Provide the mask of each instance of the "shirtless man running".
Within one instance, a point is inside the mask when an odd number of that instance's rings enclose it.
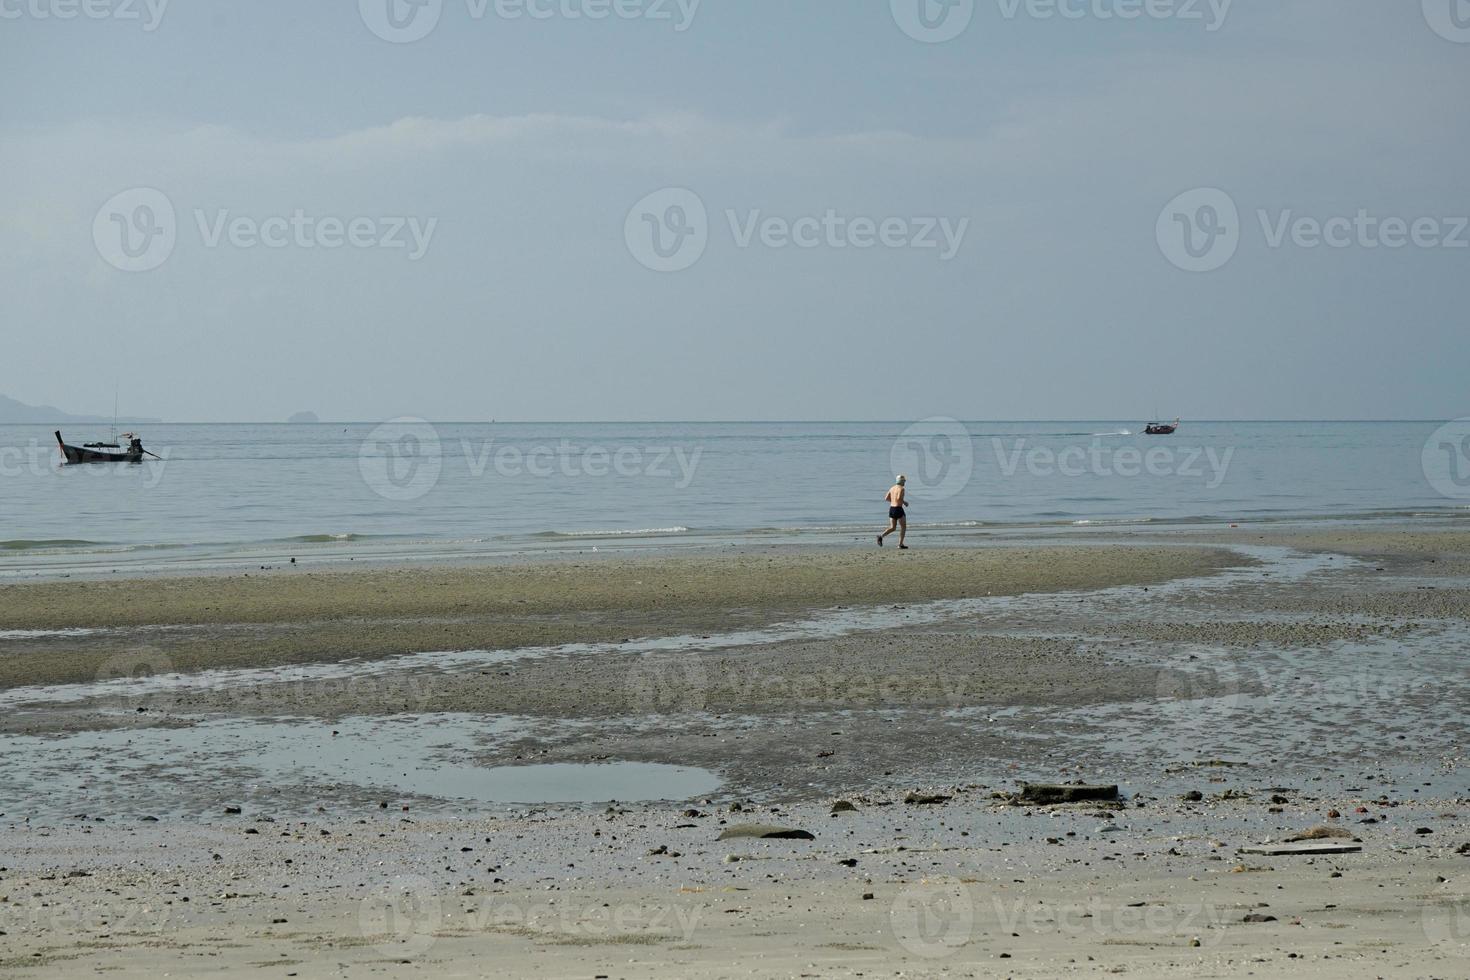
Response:
[[[878,547],[883,547],[885,538],[896,530],[900,532],[900,550],[909,550],[905,543],[907,530],[906,510],[907,502],[905,491],[906,477],[899,475],[894,486],[889,490],[885,498],[889,505],[889,528],[877,537]]]

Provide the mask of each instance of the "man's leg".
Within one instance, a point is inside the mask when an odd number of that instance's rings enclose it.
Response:
[[[903,549],[907,547],[906,543],[907,523],[906,518],[898,521],[900,528],[900,548]]]
[[[891,518],[889,526],[879,537],[879,541],[881,545],[882,540],[893,533],[898,527],[899,522]]]

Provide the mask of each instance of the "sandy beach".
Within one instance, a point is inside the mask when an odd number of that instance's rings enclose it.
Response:
[[[0,682],[8,775],[0,792],[0,971],[7,975],[516,976],[1463,976],[1470,972],[1470,784],[1465,767],[1470,532],[1430,523],[976,538],[976,547],[907,553],[774,548],[656,560],[584,557],[451,568],[378,568],[342,574],[279,565],[245,576],[26,584],[0,588]],[[1119,800],[1046,806],[1016,800],[1023,783],[1118,785]],[[1335,853],[1262,854],[1299,835]],[[749,824],[785,837],[743,837]]]

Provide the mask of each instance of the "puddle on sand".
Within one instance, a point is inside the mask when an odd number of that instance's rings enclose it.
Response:
[[[0,814],[55,819],[81,814],[119,818],[215,815],[223,804],[250,802],[254,808],[280,814],[313,809],[318,802],[359,802],[425,797],[446,802],[494,805],[682,800],[710,794],[722,784],[719,778],[706,770],[648,763],[565,764],[489,767],[477,765],[474,759],[521,726],[512,718],[446,714],[344,719],[337,722],[216,720],[185,727],[81,732],[62,736],[9,737],[0,788]]]

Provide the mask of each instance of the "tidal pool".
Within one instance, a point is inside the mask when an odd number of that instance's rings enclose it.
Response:
[[[0,786],[0,813],[7,817],[58,818],[82,815],[114,820],[219,813],[221,806],[249,802],[252,808],[293,812],[331,804],[358,805],[407,799],[462,805],[561,804],[682,800],[713,793],[721,784],[719,777],[704,769],[635,762],[485,766],[476,761],[507,735],[524,732],[521,720],[496,716],[435,714],[345,719],[337,721],[220,719],[164,728],[93,730],[55,736],[7,737]]]

